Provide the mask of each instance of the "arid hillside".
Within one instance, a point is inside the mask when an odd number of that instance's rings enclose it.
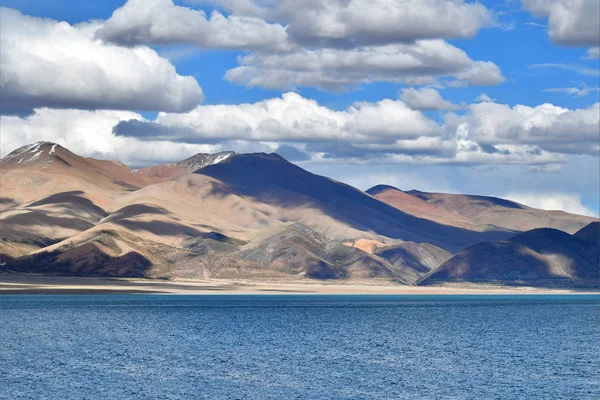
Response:
[[[444,224],[477,231],[483,231],[492,229],[504,229],[517,232],[546,227],[558,229],[570,233],[574,233],[591,222],[597,221],[596,218],[568,213],[561,211],[552,211],[536,209],[512,201],[494,197],[457,194],[435,193],[429,193],[413,190],[406,192],[391,186],[379,185],[366,191],[379,200],[410,214]]]
[[[345,184],[309,172],[274,154],[236,154],[232,152],[195,155],[183,161],[135,170],[119,162],[81,157],[55,143],[40,142],[14,150],[0,161],[0,269],[5,273],[32,273],[88,276],[211,279],[378,281],[402,284],[415,284],[463,249],[483,243],[503,241],[519,232],[516,224],[482,223],[484,211],[473,211],[468,204],[460,207],[462,214],[450,207],[443,207],[427,198],[384,186],[366,193]],[[565,213],[543,220],[544,211],[503,205],[504,200],[496,199],[496,208],[486,214],[495,214],[503,206],[506,221],[516,221],[525,215],[535,215],[537,224],[560,222],[573,227],[590,218]],[[592,234],[587,227],[578,240],[586,242]],[[473,203],[475,196],[462,196]]]
[[[541,228],[521,233],[506,241],[483,242],[459,252],[420,280],[420,284],[433,284],[443,282],[497,283],[503,284],[538,286],[553,286],[557,285],[570,286],[589,286],[598,287],[600,276],[599,256],[600,242],[598,235],[599,224],[595,221],[573,235],[552,228]]]

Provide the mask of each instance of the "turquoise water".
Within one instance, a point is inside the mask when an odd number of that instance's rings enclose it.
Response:
[[[600,296],[408,296],[247,295],[188,296],[138,295],[0,295],[0,399],[558,399],[600,399]]]

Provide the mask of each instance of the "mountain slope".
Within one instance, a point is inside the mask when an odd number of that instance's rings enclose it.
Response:
[[[585,256],[595,265],[597,265],[600,269],[600,221],[591,223],[574,234],[573,236],[586,242],[590,244],[588,248],[585,252]]]
[[[134,171],[121,163],[81,157],[53,143],[41,142],[15,150],[0,161],[0,268],[7,271],[76,275],[141,276],[152,278],[307,279],[356,281],[373,280],[410,284],[434,273],[454,252],[483,241],[505,240],[514,233],[491,226],[483,226],[457,214],[393,188],[384,188],[398,204],[394,207],[350,186],[308,172],[275,154],[237,154],[230,152],[196,155],[180,162]],[[564,257],[548,255],[544,247],[559,248],[559,244],[525,236],[515,236],[512,252],[527,251],[543,261],[549,257],[561,261]],[[577,252],[586,260],[598,260],[598,251],[589,244],[597,242],[597,230],[586,228],[574,235],[577,242],[586,244]],[[557,264],[565,275],[570,273],[562,263]],[[561,251],[565,253],[573,249],[568,243]],[[573,279],[580,279],[580,275],[570,274]]]
[[[394,269],[401,271],[404,280],[411,284],[413,284],[421,278],[450,258],[452,254],[442,249],[427,243],[419,244],[412,242],[404,242],[399,244],[386,246],[379,248],[374,251],[375,255],[385,260],[392,265]]]
[[[590,242],[600,242],[600,222],[592,222],[579,230],[573,235],[576,237],[583,240]]]
[[[63,240],[92,227],[103,218],[108,215],[106,211],[97,205],[81,191],[70,191],[51,195],[45,198],[15,207],[0,213],[0,239],[2,243],[2,247],[11,250],[0,252],[14,258],[21,256],[59,241]]]
[[[412,190],[405,193],[424,201],[438,208],[448,211],[477,225],[491,225],[515,231],[526,231],[538,228],[548,227],[564,231],[569,233],[573,233],[590,223],[599,220],[596,218],[567,213],[563,211],[551,211],[535,209],[512,201],[493,197],[456,194],[431,193]]]
[[[258,202],[272,207],[278,214],[277,218],[282,221],[296,221],[326,235],[353,238],[365,237],[399,239],[398,240],[430,243],[450,251],[455,251],[485,239],[508,237],[509,233],[502,231],[478,232],[444,225],[412,216],[386,204],[350,186],[308,172],[275,154],[242,154],[215,165],[209,166],[196,172],[199,175],[212,178],[210,191],[206,196],[225,199],[232,195]]]
[[[81,157],[55,143],[47,142],[38,142],[15,150],[0,160],[1,197],[0,208],[0,240],[2,244],[0,253],[12,257],[18,257],[73,236],[92,227],[112,210],[118,207],[117,198],[121,195],[138,189],[149,182],[133,175],[128,167],[118,162]]]
[[[390,280],[400,283],[406,283],[402,275],[402,271],[396,271],[383,261],[356,248],[347,246],[336,240],[331,240],[301,224],[289,223],[277,228],[264,230],[250,241],[241,243],[225,236],[212,234],[193,242],[193,247],[188,246],[198,254],[178,264],[178,275],[186,277],[264,279],[297,279],[308,278],[326,280],[370,280],[377,279]],[[214,251],[214,247],[217,242],[228,247],[224,250]]]
[[[142,251],[147,252],[147,246],[155,246],[156,244],[141,240],[134,236],[130,236],[114,230],[99,230],[88,236],[85,240],[78,240],[59,243],[47,248],[13,260],[8,260],[2,268],[6,272],[15,272],[75,276],[104,276],[127,277],[154,277],[149,271],[154,261],[134,250],[134,246],[143,247]]]
[[[19,148],[0,160],[0,174],[2,181],[2,188],[0,210],[5,210],[22,204],[41,199],[60,193],[78,191],[87,193],[94,197],[100,207],[105,208],[110,208],[113,199],[121,193],[136,190],[149,183],[145,180],[132,174],[130,169],[122,163],[81,157],[55,143],[47,142],[37,142],[37,143]]]
[[[477,229],[476,225],[468,220],[463,218],[457,214],[435,206],[417,197],[413,196],[393,187],[385,185],[378,185],[366,191],[369,194],[377,199],[413,216],[430,220],[442,224],[473,230]]]
[[[506,241],[483,242],[459,252],[421,280],[420,284],[433,284],[447,282],[470,282],[474,283],[489,282],[505,284],[525,284],[534,286],[555,285],[565,285],[570,286],[582,284],[598,286],[600,277],[597,252],[598,242],[585,241],[574,235],[550,228],[541,228],[519,234]]]

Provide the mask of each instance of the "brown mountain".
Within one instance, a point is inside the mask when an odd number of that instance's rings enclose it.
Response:
[[[276,170],[283,167],[294,173],[288,177],[300,180],[300,188],[318,182],[332,192],[339,190],[399,215],[397,211],[372,199],[360,191],[309,173],[274,155],[236,156],[233,152],[210,155],[200,154],[177,163],[138,170],[133,170],[119,163],[81,157],[53,143],[42,142],[15,150],[0,161],[3,212],[0,216],[0,253],[6,269],[22,272],[124,276],[217,278],[230,277],[349,279],[384,279],[404,283],[415,281],[382,258],[343,244],[346,238],[374,237],[394,243],[392,239],[361,227],[355,227],[323,207],[314,196],[288,193],[301,199],[288,204],[273,202],[261,196],[252,197],[239,188],[258,193],[263,182],[253,182],[250,177],[240,187],[236,169],[249,167],[243,163],[223,174],[217,164],[228,164],[238,158],[256,163],[246,174],[259,173],[270,182],[264,194],[271,190],[274,198],[283,193],[274,183],[283,178]],[[221,175],[218,179],[202,173],[192,173],[197,168]],[[353,206],[361,214],[359,202]],[[384,224],[382,229],[390,230],[389,224]],[[268,164],[269,160],[276,160],[276,165]],[[406,230],[406,236],[417,237]]]
[[[201,169],[195,173],[210,190],[205,196],[225,199],[234,196],[269,206],[279,220],[299,222],[317,231],[333,237],[354,238],[393,239],[421,243],[426,242],[450,251],[455,251],[480,241],[484,238],[506,238],[511,234],[503,230],[494,230],[487,232],[478,232],[441,224],[408,214],[378,200],[355,188],[328,178],[312,174],[274,154],[243,154],[228,159],[224,162]]]
[[[139,276],[161,278],[324,279],[343,280],[380,280],[412,284],[448,259],[452,253],[480,242],[506,239],[512,232],[492,227],[481,229],[465,219],[411,196],[403,194],[412,204],[410,212],[401,210],[347,185],[308,172],[275,154],[238,154],[227,152],[213,155],[199,154],[177,163],[135,170],[120,163],[81,157],[54,143],[42,142],[15,150],[0,161],[1,198],[0,203],[0,262],[4,271],[113,276]],[[435,211],[437,218],[426,218]]]
[[[519,234],[506,241],[483,242],[459,252],[420,280],[420,284],[434,284],[444,282],[498,283],[505,284],[523,284],[535,286],[574,285],[586,285],[598,287],[600,276],[599,255],[600,242],[597,237],[588,237],[587,232],[598,230],[598,223],[595,222],[582,229],[582,233],[571,235],[565,232],[549,228],[536,229]]]
[[[391,186],[383,185],[379,185],[367,190],[367,193],[379,200],[416,217],[431,220],[441,224],[459,227],[465,229],[476,230],[477,226],[473,223],[457,214],[439,207],[434,206],[426,201],[411,195]]]
[[[135,190],[151,182],[131,173],[131,169],[119,162],[82,157],[75,154],[57,144],[49,142],[39,142],[15,150],[0,160],[0,170],[2,174],[2,194],[3,202],[5,209],[10,199],[12,205],[22,204],[58,193],[73,191],[83,191],[92,195],[100,194],[99,202],[110,200],[103,198],[105,194],[109,193]]]
[[[32,145],[24,146],[10,153],[0,161],[1,192],[0,197],[0,230],[3,240],[2,247],[3,253],[12,257],[17,257],[74,235],[92,227],[112,209],[118,207],[116,200],[118,196],[140,188],[149,182],[133,175],[128,167],[121,163],[81,157],[55,143],[39,142]]]
[[[378,185],[366,191],[376,198],[410,214],[448,225],[456,226],[477,231],[483,231],[491,229],[504,229],[517,232],[530,230],[538,228],[549,227],[573,233],[592,222],[597,221],[597,218],[567,213],[562,211],[551,211],[535,209],[512,201],[494,197],[458,194],[430,193],[413,190],[405,192],[390,186]]]
[[[195,239],[189,243],[198,254],[176,267],[183,269],[179,274],[183,276],[198,276],[200,271],[204,277],[229,278],[257,278],[268,279],[273,278],[284,279],[292,277],[300,278],[369,280],[376,279],[392,280],[401,283],[410,283],[405,277],[403,269],[397,269],[382,259],[359,249],[345,245],[338,240],[332,240],[317,232],[299,223],[288,223],[276,228],[263,230],[248,242],[234,242],[225,236],[213,234],[208,238]],[[228,246],[228,249],[215,249],[215,246]]]

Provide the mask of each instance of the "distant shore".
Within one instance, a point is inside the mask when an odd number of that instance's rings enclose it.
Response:
[[[469,294],[600,294],[597,289],[543,288],[520,286],[504,286],[476,284],[458,284],[439,286],[406,286],[389,284],[357,283],[329,283],[294,281],[290,282],[264,282],[237,280],[176,280],[128,279],[93,277],[64,277],[33,275],[0,275],[0,294],[133,294],[137,293],[156,294],[367,294],[446,295]]]

